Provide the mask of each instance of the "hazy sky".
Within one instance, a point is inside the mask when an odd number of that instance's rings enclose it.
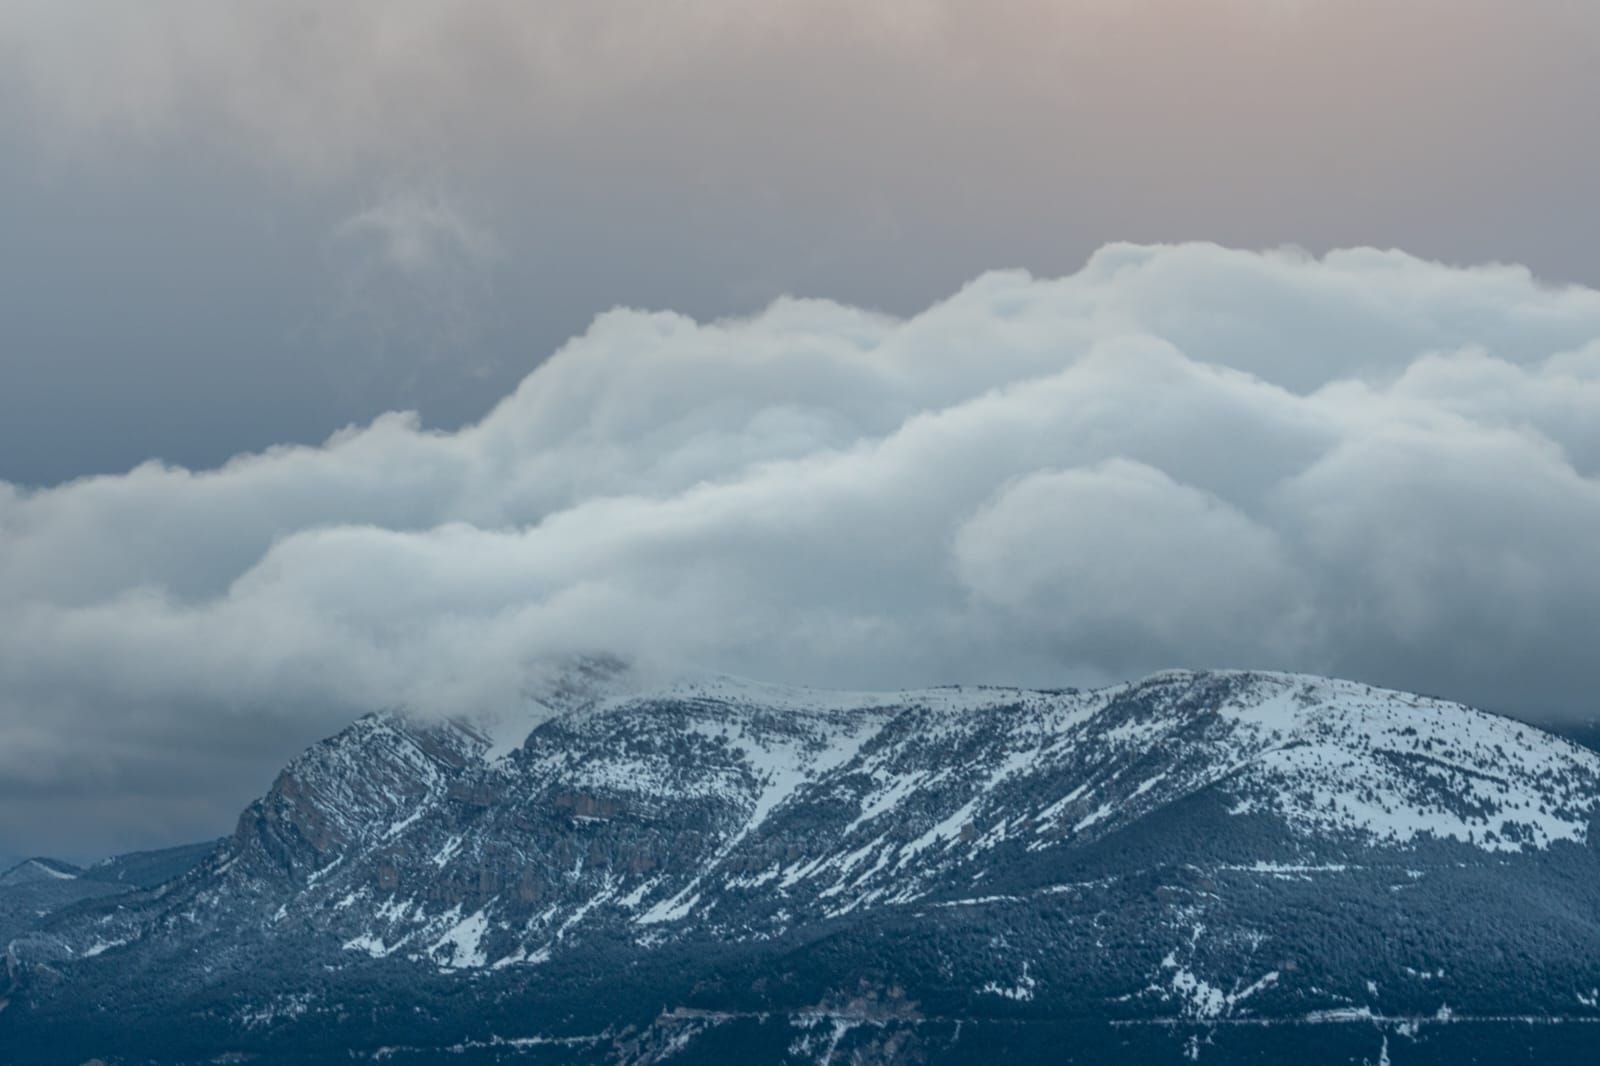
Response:
[[[1241,247],[1377,245],[1453,262],[1518,261],[1548,280],[1598,283],[1600,148],[1589,111],[1600,94],[1600,5],[1554,0],[998,0],[986,3],[480,0],[235,3],[0,0],[0,477],[35,485],[128,468],[149,456],[200,467],[281,441],[317,442],[339,426],[402,406],[443,427],[476,417],[597,312],[616,305],[671,308],[701,317],[754,311],[784,292],[910,313],[991,267],[1069,273],[1104,241],[1206,239]]]
[[[0,1],[0,852],[88,853],[220,832],[288,754],[373,705],[456,711],[517,699],[530,661],[552,648],[610,646],[782,679],[880,686],[965,679],[1088,684],[1172,665],[1268,666],[1338,673],[1547,717],[1591,714],[1589,655],[1600,639],[1600,346],[1600,141],[1589,132],[1600,89],[1600,5],[1552,0],[1073,0],[975,3],[147,2]]]

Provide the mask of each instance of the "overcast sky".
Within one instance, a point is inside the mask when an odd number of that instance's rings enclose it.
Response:
[[[219,833],[287,756],[369,707],[398,704],[446,714],[517,700],[531,662],[550,651],[609,647],[782,680],[879,686],[965,680],[1095,684],[1173,665],[1263,666],[1336,673],[1552,719],[1587,716],[1600,581],[1600,141],[1589,132],[1600,89],[1600,5],[1548,0],[1065,0],[1026,2],[276,2],[0,0],[0,852],[92,853]]]

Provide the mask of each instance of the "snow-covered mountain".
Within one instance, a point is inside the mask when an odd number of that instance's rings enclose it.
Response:
[[[34,857],[17,863],[0,874],[0,889],[42,883],[77,880],[83,872],[80,868],[68,863],[46,857]]]
[[[0,944],[39,925],[50,915],[88,899],[106,897],[137,889],[154,887],[187,871],[214,849],[217,841],[113,856],[85,868],[48,857],[35,857],[17,862],[0,873]]]
[[[1452,1053],[1470,1029],[1477,1049],[1533,1032],[1546,1058],[1600,1037],[1600,857],[1591,841],[1600,811],[1600,756],[1524,724],[1446,702],[1301,675],[1175,672],[1095,692],[952,688],[880,694],[803,691],[713,676],[631,687],[612,666],[590,664],[547,692],[527,718],[438,723],[392,714],[368,716],[294,760],[210,856],[177,881],[52,915],[11,943],[0,1037],[45,1060],[67,1030],[77,1057],[207,1058],[223,1052],[430,1059],[446,1048],[470,1058],[801,1061],[960,1060],[997,1053],[1168,1058],[1267,1048],[1282,1028],[1317,1026],[1319,1045],[1353,1058]]]

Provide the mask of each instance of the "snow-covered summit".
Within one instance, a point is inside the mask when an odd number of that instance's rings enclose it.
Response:
[[[23,861],[0,873],[0,887],[5,887],[49,881],[68,881],[75,880],[83,873],[80,868],[61,861],[42,857],[34,857]]]

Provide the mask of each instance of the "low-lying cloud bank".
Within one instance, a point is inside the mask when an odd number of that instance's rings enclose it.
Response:
[[[480,424],[446,435],[396,413],[312,448],[281,448],[200,473],[153,464],[32,493],[0,482],[0,840],[13,848],[43,845],[46,815],[90,846],[216,829],[285,754],[369,707],[400,704],[447,714],[515,703],[544,655],[607,648],[766,678],[838,686],[891,686],[964,680],[1088,685],[1172,666],[1263,666],[1343,675],[1551,718],[1592,712],[1592,656],[1600,633],[1600,291],[1544,288],[1518,266],[1457,269],[1366,248],[1327,255],[1114,245],[1067,279],[994,272],[907,321],[823,301],[786,300],[751,318],[702,324],[674,314],[614,310],[537,369]]]

